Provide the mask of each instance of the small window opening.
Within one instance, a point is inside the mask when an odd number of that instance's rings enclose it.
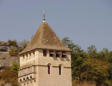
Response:
[[[20,79],[20,83],[22,80],[23,79]]]
[[[32,79],[32,76],[29,77]]]
[[[28,53],[27,52],[26,57],[28,57]]]
[[[52,57],[54,56],[54,51],[52,50],[49,51],[49,56]]]
[[[33,55],[35,55],[35,51],[31,51],[33,52]]]
[[[29,56],[31,56],[31,52],[30,51]]]
[[[50,63],[48,66],[48,74],[50,74]]]
[[[61,64],[59,67],[59,75],[61,75]]]
[[[27,77],[27,80],[29,80],[29,77]]]
[[[47,56],[47,50],[43,50],[43,56]]]
[[[23,61],[25,59],[25,55],[23,55]]]
[[[56,57],[60,57],[60,52],[58,51],[56,51]]]
[[[26,55],[23,55],[23,59],[25,56]]]
[[[25,81],[25,78],[22,79]]]
[[[62,58],[66,58],[66,52],[64,50],[62,53]]]

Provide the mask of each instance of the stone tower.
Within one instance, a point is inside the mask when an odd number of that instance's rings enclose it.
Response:
[[[70,49],[64,46],[64,45],[59,39],[53,31],[45,20],[44,18],[43,21],[38,30],[32,39],[29,43],[27,47],[20,53],[20,68],[18,76],[18,81],[20,85],[21,86],[72,86],[71,68],[71,53]]]

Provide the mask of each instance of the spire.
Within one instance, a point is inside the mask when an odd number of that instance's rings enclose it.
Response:
[[[41,22],[46,22],[46,17],[45,19],[46,13],[45,15],[45,10],[43,10],[43,16],[42,20],[44,21]]]

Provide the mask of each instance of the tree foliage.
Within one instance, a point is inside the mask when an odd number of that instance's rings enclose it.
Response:
[[[29,41],[24,40],[20,42],[18,42],[15,40],[9,40],[8,42],[10,47],[9,50],[9,54],[12,56],[17,56],[19,53],[20,52],[27,46],[28,42]]]
[[[64,37],[66,38],[63,38],[62,42],[63,42],[65,46],[69,47],[72,51],[71,53],[72,61],[72,76],[73,80],[80,81],[80,82],[83,81],[92,81],[96,82],[97,86],[102,86],[100,85],[107,86],[112,86],[112,51],[110,51],[106,48],[102,49],[101,51],[97,51],[97,48],[93,45],[89,46],[86,51],[82,49],[81,48],[78,44],[74,44],[72,40],[71,41],[68,37]],[[5,70],[0,73],[0,79],[2,79],[6,81],[4,82],[9,82],[13,84],[13,86],[17,86],[17,79],[18,71],[19,67],[17,63],[16,65],[15,63],[10,67],[6,67]],[[15,41],[8,40],[10,41],[8,41],[10,45],[10,47],[9,54],[13,56],[14,55],[18,55],[19,51],[20,52],[27,46],[28,42],[29,41],[24,40],[18,43]]]
[[[0,80],[3,80],[4,82],[4,84],[9,83],[13,86],[18,86],[18,79],[17,81],[18,78],[18,74],[17,73],[18,69],[15,73],[15,67],[14,70],[10,67],[5,67],[5,69],[4,70],[0,72]],[[3,86],[4,86],[4,85],[3,84]]]
[[[18,74],[19,68],[19,64],[15,63],[13,63],[10,68],[12,71],[13,72],[17,74]]]
[[[81,48],[79,45],[73,43],[72,40],[70,40],[67,36],[66,38],[62,38],[64,39],[62,40],[64,44],[72,50],[72,74],[73,80],[77,80],[81,82],[82,81],[95,81],[97,85],[98,86],[102,85],[103,84],[105,86],[112,86],[112,51],[109,51],[109,50],[105,48],[100,51],[97,51],[97,48],[93,45],[89,46],[87,50],[88,51],[85,51],[82,49]]]

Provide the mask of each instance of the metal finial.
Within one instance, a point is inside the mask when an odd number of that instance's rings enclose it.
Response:
[[[45,19],[46,13],[45,15],[45,10],[43,10],[43,22],[46,22],[46,17]]]

